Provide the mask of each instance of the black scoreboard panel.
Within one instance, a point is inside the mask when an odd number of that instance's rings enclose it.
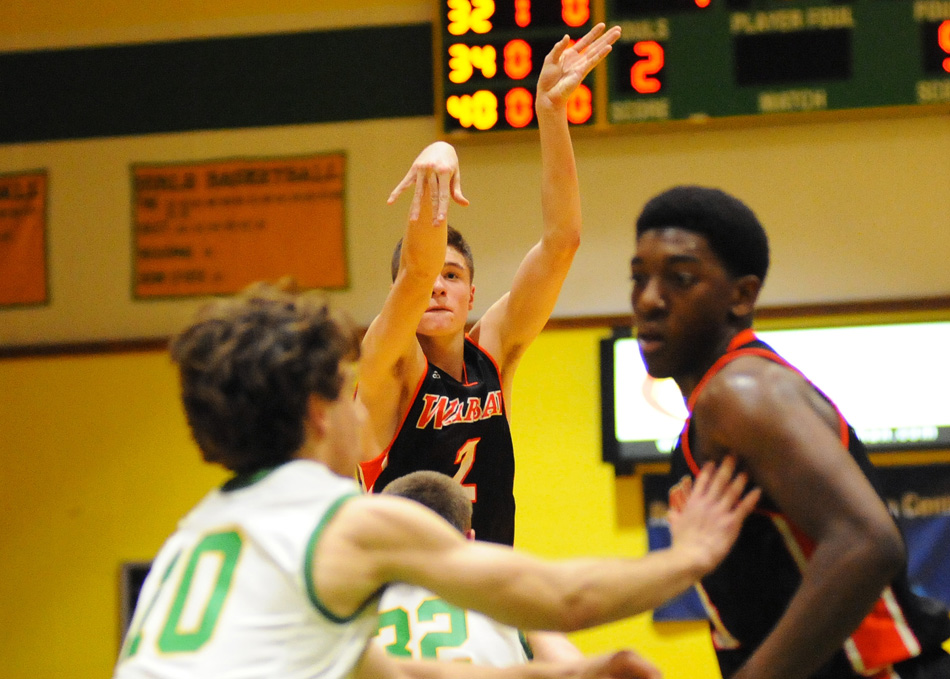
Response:
[[[594,24],[589,0],[440,0],[440,23],[434,44],[436,53],[436,112],[440,119],[443,132],[478,132],[537,128],[534,106],[535,87],[545,56],[566,33],[575,39],[584,35]],[[569,104],[569,118],[574,124],[587,125],[595,123],[594,98],[590,83],[585,82],[575,93]]]
[[[564,32],[577,39],[598,20],[621,25],[623,34],[605,63],[589,76],[570,107],[571,122],[596,129],[632,124],[753,118],[763,121],[789,114],[804,116],[824,111],[950,112],[950,0],[494,0],[440,0],[436,45],[436,110],[444,133],[464,135],[535,127],[533,100],[536,78],[545,55]]]

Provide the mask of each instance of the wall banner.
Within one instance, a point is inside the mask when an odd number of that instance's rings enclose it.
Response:
[[[193,164],[132,165],[133,203],[133,296],[137,299],[236,293],[251,282],[293,277],[301,288],[341,289],[347,286],[345,247],[345,153],[334,153],[297,157],[265,159],[239,159]]]
[[[924,465],[886,466],[877,468],[880,487],[889,509],[904,535],[908,550],[908,571],[911,583],[918,593],[940,600],[950,606],[950,529],[950,464],[936,464]],[[660,549],[670,545],[670,535],[666,514],[668,510],[667,494],[671,484],[668,474],[642,474],[649,550]],[[690,590],[653,611],[653,618],[656,622],[706,619],[705,613],[694,589]]]
[[[0,175],[0,306],[46,304],[48,300],[46,241],[47,174],[44,170]]]
[[[950,606],[950,511],[950,464],[928,464],[930,465],[879,467],[879,478],[882,492],[887,501],[888,507],[903,532],[908,547],[908,570],[911,582],[920,593],[940,600]]]

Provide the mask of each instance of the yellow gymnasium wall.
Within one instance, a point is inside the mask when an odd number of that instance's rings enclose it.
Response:
[[[179,408],[173,369],[165,352],[0,360],[0,532],[3,556],[0,563],[0,673],[9,679],[101,678],[110,676],[118,647],[119,569],[123,560],[149,560],[180,516],[225,475],[201,463]]]
[[[640,477],[615,477],[612,465],[601,462],[599,340],[610,335],[609,328],[544,331],[523,360],[514,385],[512,417],[516,457],[515,491],[517,506],[516,547],[550,557],[590,555],[639,556],[646,552],[647,540]],[[572,638],[585,653],[603,652],[622,647],[632,647],[659,666],[667,679],[708,679],[720,677],[705,624],[692,622],[653,624],[649,612],[634,618],[574,634]]]
[[[120,563],[150,559],[180,517],[226,474],[203,463],[190,437],[179,405],[175,373],[165,351],[149,352],[0,360],[0,532],[3,557],[0,561],[0,661],[5,679],[100,679],[110,674],[118,648]],[[607,329],[554,330],[543,333],[525,358],[515,385],[514,413],[516,452],[517,543],[519,548],[550,557],[581,555],[640,555],[646,544],[639,482],[633,478],[614,479],[612,467],[600,461],[598,342]],[[695,624],[654,628],[647,615],[573,636],[583,651],[596,652],[623,646],[637,648],[663,668],[666,678],[702,679],[718,677],[704,630]]]

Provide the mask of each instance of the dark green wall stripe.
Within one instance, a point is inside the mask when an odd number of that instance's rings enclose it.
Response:
[[[422,24],[86,48],[0,54],[0,144],[198,130],[333,122],[433,115],[432,25]]]

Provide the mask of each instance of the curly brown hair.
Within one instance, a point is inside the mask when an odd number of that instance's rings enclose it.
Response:
[[[281,284],[256,283],[236,297],[216,300],[200,310],[194,322],[170,341],[170,353],[179,370],[182,400],[192,434],[206,461],[217,463],[239,474],[250,473],[288,461],[300,448],[304,440],[304,421],[309,395],[314,394],[330,400],[338,399],[344,381],[340,363],[359,358],[359,343],[355,327],[318,292],[295,293],[288,282]]]

